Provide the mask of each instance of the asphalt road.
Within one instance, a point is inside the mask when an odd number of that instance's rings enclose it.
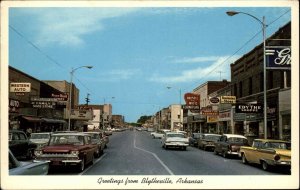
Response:
[[[153,139],[147,131],[124,131],[122,132],[116,132],[110,137],[110,141],[107,148],[102,156],[96,160],[94,164],[88,166],[81,174],[71,169],[57,169],[50,171],[49,175],[278,175],[289,174],[288,172],[279,170],[265,171],[258,165],[244,165],[239,158],[225,158],[216,155],[212,152],[206,151],[193,147],[188,147],[186,151],[177,149],[170,149],[166,150],[161,147],[160,139]]]

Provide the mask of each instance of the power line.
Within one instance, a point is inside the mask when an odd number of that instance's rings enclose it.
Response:
[[[50,62],[54,63],[58,66],[62,68],[67,72],[68,72],[68,69],[61,64],[53,58],[43,51],[36,45],[31,41],[28,39],[20,32],[14,27],[10,25],[9,26],[10,30],[11,29],[17,34],[21,37],[29,44],[40,53],[47,58]],[[91,90],[78,79],[79,78],[74,77],[80,84],[90,92]]]
[[[200,80],[206,77],[210,74],[213,73],[213,72],[227,61],[233,57],[235,55],[247,45],[262,32],[262,28],[260,31],[256,33],[253,37],[246,42],[230,56],[224,60],[224,61],[219,64],[209,72],[205,75],[198,80]],[[268,24],[266,26],[268,27],[278,20],[289,12],[291,11],[289,10],[287,11]],[[187,89],[186,87],[185,89]]]

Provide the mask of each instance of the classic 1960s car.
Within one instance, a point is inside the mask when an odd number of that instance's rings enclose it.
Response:
[[[215,142],[215,146],[214,153],[217,154],[221,153],[224,158],[225,158],[229,155],[233,155],[238,156],[240,146],[248,146],[248,141],[246,137],[241,135],[233,134],[223,134],[217,142]]]
[[[186,150],[187,146],[189,145],[189,141],[187,137],[186,139],[183,133],[173,132],[166,132],[163,136],[161,141],[162,145],[163,148],[167,149],[169,147],[178,147],[184,150]]]
[[[14,155],[17,159],[24,159],[24,158],[28,159],[32,159],[34,156],[34,151],[37,147],[37,145],[33,143],[29,140],[27,136],[23,131],[17,130],[9,130],[9,148]]]
[[[50,166],[56,166],[73,165],[77,166],[79,171],[83,171],[85,169],[85,165],[89,163],[93,164],[94,160],[94,155],[97,149],[97,144],[93,144],[90,135],[81,133],[59,133],[57,134],[53,134],[50,139],[49,145],[44,147],[40,150],[36,150],[35,153],[36,157],[35,162],[44,161],[49,162]]]
[[[198,142],[198,148],[200,148],[204,150],[208,150],[209,149],[214,150],[215,146],[215,141],[216,143],[219,139],[221,135],[217,134],[202,134],[199,139]]]
[[[37,149],[40,149],[45,146],[48,145],[50,138],[52,133],[50,132],[46,132],[42,133],[32,133],[29,140],[33,143],[37,145]]]
[[[252,147],[246,146],[242,146],[240,149],[240,154],[238,154],[242,157],[242,161],[244,164],[248,163],[252,163],[261,164],[263,169],[267,170],[272,166],[279,166],[290,167],[291,165],[291,145],[289,142],[280,140],[262,139],[255,139],[253,142]]]
[[[97,157],[99,157],[103,154],[104,150],[106,144],[103,137],[102,136],[102,132],[98,131],[100,132],[84,132],[84,134],[88,134],[91,135],[92,141],[94,143],[98,145],[98,147],[95,153],[96,158]]]
[[[48,174],[49,164],[46,162],[32,163],[34,162],[23,162],[19,161],[14,157],[13,153],[9,150],[9,175],[46,175]]]

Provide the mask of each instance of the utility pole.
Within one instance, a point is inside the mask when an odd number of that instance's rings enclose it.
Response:
[[[86,102],[86,104],[87,106],[90,101],[89,96],[91,94],[87,93],[87,97],[85,98]]]

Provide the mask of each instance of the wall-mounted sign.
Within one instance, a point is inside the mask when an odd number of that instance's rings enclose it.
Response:
[[[186,93],[184,96],[185,101],[187,106],[196,106],[198,105],[199,107],[200,103],[200,95],[195,93]]]
[[[218,116],[207,116],[207,123],[214,123],[218,122]]]
[[[10,83],[10,92],[16,92],[20,93],[29,92],[31,91],[31,83]]]
[[[238,113],[263,113],[263,106],[259,104],[236,104],[235,108],[235,112]]]
[[[12,113],[18,113],[19,112],[20,102],[17,100],[9,99],[9,112]]]
[[[93,118],[93,114],[91,110],[72,110],[70,116],[71,119],[80,120],[92,120]],[[68,115],[69,113],[67,109],[66,108],[65,115],[66,113],[65,118],[66,119],[68,119],[69,115]]]
[[[55,98],[45,98],[35,97],[31,97],[31,103],[33,108],[37,108],[44,109],[44,108],[51,109],[55,109],[56,103],[57,103],[57,99]]]
[[[220,99],[220,103],[223,104],[235,104],[236,102],[236,96],[221,96]]]
[[[209,100],[211,104],[219,104],[220,102],[220,101],[219,97],[210,97]]]
[[[64,93],[58,94],[53,94],[52,92],[51,96],[52,98],[56,98],[58,102],[59,101],[68,101],[68,94]]]
[[[211,116],[218,116],[219,114],[219,112],[214,110],[202,110],[201,113],[202,115]]]
[[[268,46],[265,51],[266,59],[266,64],[268,69],[290,69],[291,67],[291,47],[281,47],[277,46],[271,47],[273,46]]]

